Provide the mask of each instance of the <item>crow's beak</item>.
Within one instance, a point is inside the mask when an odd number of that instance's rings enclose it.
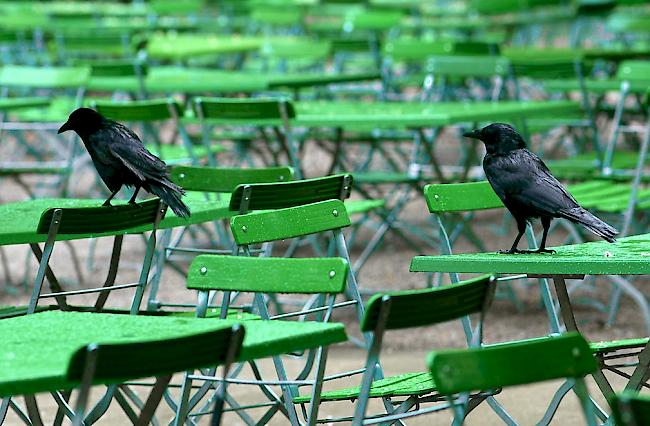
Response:
[[[481,131],[479,130],[472,130],[472,131],[464,133],[463,136],[468,138],[477,139],[481,140]]]
[[[69,121],[65,123],[58,129],[57,134],[59,134],[72,129],[71,128]]]

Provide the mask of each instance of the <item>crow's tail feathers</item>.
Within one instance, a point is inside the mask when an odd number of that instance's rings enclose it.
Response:
[[[558,212],[559,215],[573,222],[581,224],[595,234],[601,237],[612,244],[615,240],[615,237],[619,232],[614,228],[601,220],[583,208],[581,207],[576,207],[570,209],[562,210]]]
[[[168,205],[177,216],[185,218],[189,218],[191,213],[188,207],[181,199],[185,192],[182,188],[170,182],[163,182],[159,183],[150,183],[150,192],[158,196],[164,203]]]

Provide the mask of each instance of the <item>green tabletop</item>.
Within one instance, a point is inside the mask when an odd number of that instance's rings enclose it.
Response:
[[[518,254],[514,255],[495,253],[480,253],[414,257],[410,266],[411,272],[442,272],[475,273],[532,274],[565,275],[635,275],[650,274],[650,234],[644,234],[619,239],[616,243],[612,244],[602,241],[556,247],[557,254]]]
[[[99,206],[103,203],[103,200],[84,199],[52,199],[38,199],[0,205],[0,245],[22,244],[43,242],[47,239],[45,234],[38,234],[36,230],[42,213],[47,209],[61,207],[65,208]],[[224,194],[217,200],[208,201],[200,194],[192,194],[184,199],[193,214],[189,219],[178,218],[169,208],[166,215],[159,227],[164,229],[224,219],[234,215],[228,209],[230,194]],[[87,238],[116,234],[85,235],[58,235],[57,240],[67,240]],[[127,233],[139,233],[151,229],[146,227],[130,229]],[[118,201],[113,204],[123,203],[126,201]]]
[[[327,102],[295,102],[296,114],[295,124],[299,126],[318,127],[372,126],[377,127],[431,127],[448,125],[464,122],[497,121],[506,121],[554,114],[559,116],[580,110],[576,102],[565,101],[519,102],[515,101],[494,103],[490,102],[475,102],[471,103],[455,102],[417,103],[409,102],[367,103],[348,101],[339,101]]]
[[[127,343],[184,337],[212,331],[231,326],[239,321],[234,320],[206,319],[133,315],[102,314],[75,312],[48,311],[34,314],[0,320],[0,339],[3,343],[0,347],[0,397],[74,388],[77,384],[66,381],[66,373],[72,354],[91,343],[107,344],[112,343]],[[245,330],[245,338],[239,360],[246,361],[346,341],[347,337],[342,324],[334,323],[328,324],[312,322],[251,320],[243,322]],[[147,362],[133,358],[132,362]]]

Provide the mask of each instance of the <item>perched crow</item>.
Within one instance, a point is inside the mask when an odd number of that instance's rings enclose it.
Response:
[[[483,166],[487,179],[495,192],[517,221],[518,234],[511,248],[507,253],[529,252],[516,249],[525,230],[527,221],[540,217],[543,228],[543,235],[540,247],[535,253],[553,253],[554,251],[545,248],[548,231],[552,218],[564,218],[580,224],[609,242],[614,242],[614,236],[619,232],[581,207],[552,174],[539,157],[527,149],[525,141],[509,124],[495,123],[463,135],[469,138],[478,139],[484,142],[487,151],[483,161]]]
[[[135,191],[128,203],[135,204],[137,193],[141,188],[160,197],[177,215],[186,218],[190,216],[190,209],[181,201],[181,197],[184,193],[183,189],[170,181],[166,165],[163,161],[149,152],[135,133],[120,123],[107,119],[92,109],[86,108],[79,108],[71,113],[66,123],[59,127],[58,134],[72,129],[79,135],[88,151],[101,178],[111,192],[110,197],[104,202],[103,206],[111,206],[110,202],[123,185],[135,187]]]

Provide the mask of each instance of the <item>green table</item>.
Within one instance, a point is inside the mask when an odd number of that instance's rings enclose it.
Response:
[[[579,332],[571,304],[565,281],[567,279],[583,279],[585,275],[650,275],[650,233],[622,238],[612,244],[602,241],[555,247],[557,253],[552,255],[536,254],[523,254],[511,255],[495,253],[482,253],[428,256],[417,256],[412,259],[410,270],[416,272],[476,273],[524,274],[531,278],[551,278],[554,282],[562,319],[567,331]],[[625,388],[639,391],[646,378],[650,366],[650,344],[647,339],[627,339],[621,341],[605,342],[590,345],[602,366],[593,376],[601,391],[608,401],[613,395],[613,389],[601,370],[608,369],[617,371],[615,366],[606,365],[607,353],[612,352],[612,359],[622,356],[615,351],[630,349],[638,351],[639,362]],[[617,283],[635,299],[646,320],[646,327],[650,330],[648,305],[644,295],[622,278]],[[557,392],[547,413],[552,412],[552,407],[556,407],[571,387],[565,384]],[[549,318],[551,322],[557,324],[558,318]],[[557,315],[547,310],[549,317]],[[548,291],[546,297],[551,297]]]
[[[0,347],[0,397],[29,394],[73,388],[79,384],[66,381],[66,373],[72,354],[91,343],[122,343],[159,340],[198,334],[232,326],[240,320],[205,319],[134,315],[104,314],[76,312],[48,311],[39,313],[0,320],[0,339],[3,343]],[[272,320],[274,321],[251,320],[243,322],[246,333],[239,361],[247,361],[347,341],[343,324]],[[134,358],[131,362],[147,362]]]

